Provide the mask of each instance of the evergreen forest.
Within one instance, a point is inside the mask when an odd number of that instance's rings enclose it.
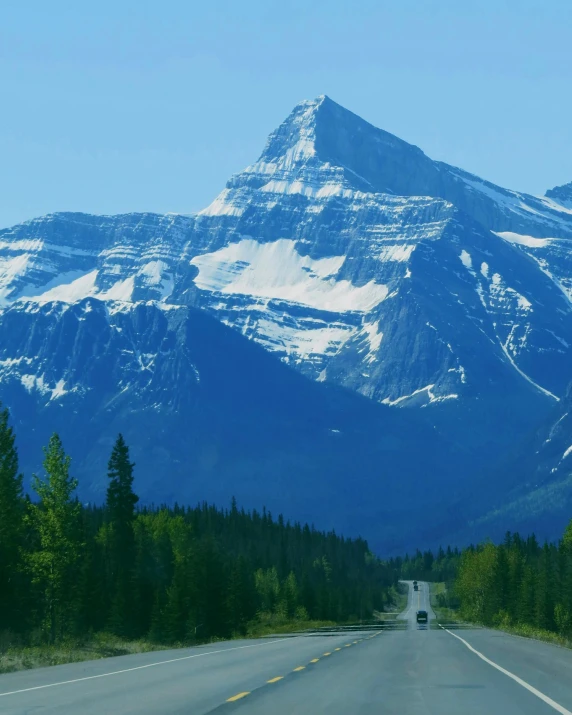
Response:
[[[234,499],[227,510],[203,503],[196,506],[141,506],[134,490],[135,465],[131,461],[127,444],[120,434],[109,457],[106,499],[104,505],[83,505],[77,498],[78,483],[61,439],[55,433],[44,450],[43,475],[31,477],[32,493],[26,495],[18,465],[18,455],[7,409],[0,411],[0,631],[4,642],[35,645],[52,644],[94,633],[112,633],[127,639],[145,638],[157,643],[200,642],[250,633],[256,625],[266,624],[271,628],[320,621],[345,622],[371,618],[374,611],[388,606],[399,574],[373,555],[364,540],[345,538],[262,512],[240,510]]]
[[[515,631],[527,635],[553,634],[572,642],[572,520],[558,543],[539,543],[534,534],[525,538],[508,531],[502,544],[488,542],[461,550],[440,549],[435,556],[431,551],[418,552],[412,557],[393,560],[390,565],[401,574],[402,578],[446,583],[446,587],[442,593],[435,595],[434,606],[457,611],[458,617],[466,621]]]

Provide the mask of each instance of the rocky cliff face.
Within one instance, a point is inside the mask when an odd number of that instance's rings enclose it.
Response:
[[[395,419],[413,420],[412,434],[418,434],[418,417],[397,417],[403,407],[424,408],[417,414],[448,443],[432,467],[434,472],[464,469],[469,484],[476,470],[495,459],[526,430],[534,428],[566,393],[572,361],[572,210],[567,206],[568,187],[556,188],[540,198],[503,189],[446,164],[430,160],[421,150],[371,125],[325,97],[299,104],[269,139],[258,161],[233,178],[210,206],[195,216],[136,214],[98,217],[79,214],[53,214],[0,232],[0,396],[39,433],[47,413],[66,415],[63,424],[81,413],[92,413],[85,429],[91,443],[100,438],[109,404],[115,429],[132,419],[121,405],[131,403],[144,413],[156,413],[166,425],[182,403],[192,405],[201,372],[189,354],[211,353],[210,337],[195,342],[185,322],[197,310],[235,330],[240,347],[250,340],[325,390],[330,385],[346,388],[389,410]],[[186,495],[176,468],[169,483],[154,478],[145,459],[146,497]],[[178,462],[183,437],[179,424],[161,458],[169,465]],[[229,401],[223,421],[242,414],[240,406]],[[98,493],[96,474],[90,471],[88,492]],[[424,474],[404,466],[414,485]],[[392,475],[399,472],[398,460],[390,460]]]

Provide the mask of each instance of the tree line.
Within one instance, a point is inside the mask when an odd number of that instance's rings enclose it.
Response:
[[[419,550],[412,556],[407,555],[403,558],[397,558],[390,561],[391,567],[399,571],[402,579],[442,582],[452,582],[456,575],[461,555],[460,549],[449,546],[445,550],[440,546],[435,556],[430,549],[423,552]]]
[[[457,608],[461,619],[489,626],[547,631],[567,637],[572,636],[572,520],[559,543],[540,544],[534,535],[524,538],[517,533],[507,533],[502,544],[487,542],[461,550],[448,548],[445,552],[441,547],[436,555],[430,551],[418,552],[413,556],[391,561],[389,565],[399,571],[401,578],[447,583],[446,591],[436,596],[435,606]]]
[[[518,534],[507,533],[503,543],[496,545],[488,543],[466,549],[462,554],[455,583],[455,590],[459,600],[461,612],[464,618],[487,625],[508,626],[521,626],[553,632],[565,636],[572,635],[572,520],[559,543],[539,544],[534,535],[524,539]]]
[[[71,462],[58,435],[54,433],[44,451],[44,476],[32,476],[33,493],[26,495],[8,410],[0,410],[0,631],[23,643],[55,643],[67,638],[105,631],[127,638],[145,638],[164,643],[204,640],[247,633],[254,623],[283,624],[291,621],[328,620],[337,622],[370,618],[374,610],[388,606],[399,571],[374,556],[363,539],[350,539],[271,516],[270,512],[239,509],[234,498],[228,510],[203,503],[196,506],[141,506],[134,490],[134,467],[124,438],[119,434],[109,458],[106,500],[103,505],[82,505],[78,500]]]

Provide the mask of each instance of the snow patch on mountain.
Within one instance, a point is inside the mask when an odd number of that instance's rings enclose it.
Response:
[[[18,299],[22,301],[29,301],[43,304],[54,301],[58,301],[68,303],[73,303],[96,293],[95,285],[98,273],[97,269],[86,273],[79,271],[71,271],[60,274],[43,286],[39,288],[29,287],[24,289]]]
[[[501,276],[499,273],[494,273],[491,279],[490,287],[491,303],[497,309],[501,307],[508,311],[514,306],[519,310],[527,312],[532,310],[532,304],[527,298],[514,289],[505,285]]]
[[[512,232],[492,232],[508,242],[526,246],[530,248],[542,248],[547,246],[556,239],[550,238],[536,238],[532,236],[524,235]]]
[[[543,197],[538,197],[539,201],[541,201],[548,209],[572,215],[572,200],[566,200],[558,201],[545,196]]]
[[[200,216],[232,216],[237,217],[241,216],[244,212],[245,207],[237,204],[236,202],[228,200],[231,193],[231,190],[227,188],[222,191],[209,206],[202,210],[197,214]]]
[[[68,393],[66,389],[64,379],[59,379],[51,388],[47,382],[44,375],[22,374],[20,377],[20,381],[28,393],[32,394],[35,390],[43,396],[49,396],[49,400],[56,400],[62,397]]]
[[[317,259],[301,255],[296,249],[296,241],[289,239],[282,239],[269,243],[260,243],[252,239],[244,239],[215,251],[191,258],[191,264],[198,268],[199,272],[194,281],[198,288],[207,291],[251,296],[296,303],[317,309],[335,312],[356,311],[364,312],[371,310],[388,296],[388,287],[371,280],[362,286],[356,286],[347,280],[336,280],[336,276],[346,259],[344,255]]]
[[[271,351],[283,352],[295,364],[308,360],[318,359],[321,363],[323,358],[337,353],[343,346],[355,333],[356,329],[341,324],[333,325],[323,323],[324,327],[303,328],[264,318],[257,321],[252,328],[256,335],[256,341]]]
[[[366,335],[369,346],[369,351],[365,358],[365,362],[370,363],[374,362],[376,359],[376,354],[380,347],[383,336],[383,333],[380,329],[379,322],[369,323],[365,322],[363,326],[363,331]]]
[[[160,301],[165,301],[172,293],[174,286],[174,281],[168,274],[169,268],[165,262],[158,260],[146,263],[134,274],[114,282],[108,289],[102,291],[96,284],[101,271],[96,269],[88,272],[76,271],[62,272],[42,287],[26,286],[17,298],[18,301],[42,304],[52,302],[61,302],[71,304],[89,297],[96,297],[101,300],[131,302],[137,279],[145,286],[158,289],[160,296]],[[107,271],[108,275],[115,272]]]
[[[12,283],[18,276],[24,273],[31,258],[30,254],[24,253],[11,258],[0,258],[0,308],[9,304],[8,297],[12,290]]]
[[[464,249],[463,248],[460,255],[460,259],[463,264],[470,272],[474,274],[471,255]]]
[[[437,396],[433,392],[435,384],[430,384],[416,390],[411,394],[402,396],[394,400],[387,398],[382,399],[382,403],[391,406],[408,406],[414,404],[424,407],[428,405],[454,399],[458,399],[459,395],[455,393]]]
[[[541,392],[546,395],[552,398],[558,402],[560,398],[534,381],[532,378],[519,368],[509,351],[510,342],[508,340],[507,344],[500,342],[501,348],[511,364],[518,373],[528,382]]]
[[[390,245],[383,246],[379,255],[378,259],[383,262],[388,261],[405,262],[409,260],[415,248],[415,244],[388,244]]]
[[[169,266],[162,260],[151,261],[140,268],[136,275],[142,277],[144,285],[151,286],[158,288],[160,292],[160,301],[166,301],[171,295],[174,288],[174,281],[171,275],[169,275]]]

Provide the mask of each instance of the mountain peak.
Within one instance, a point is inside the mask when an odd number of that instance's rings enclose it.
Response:
[[[317,116],[322,106],[332,101],[324,95],[320,96],[312,100],[304,100],[297,104],[288,116],[268,138],[266,145],[257,163],[262,162],[272,162],[285,159],[290,163],[309,158],[315,154],[316,124]]]
[[[572,205],[572,184],[548,191],[544,200],[502,188],[458,168],[430,158],[419,148],[371,124],[325,95],[320,95],[314,99],[301,101],[275,131],[271,133],[258,160],[230,179],[223,191],[201,214],[206,215],[240,215],[249,200],[243,190],[259,190],[268,197],[297,194],[320,199],[344,196],[348,199],[353,193],[386,194],[401,197],[431,197],[443,199],[492,230],[544,237],[560,235],[572,236],[572,222],[570,216]]]
[[[243,187],[260,188],[267,185],[284,187],[284,182],[297,184],[301,182],[309,186],[326,183],[331,186],[335,184],[341,189],[397,193],[384,178],[380,186],[379,177],[379,166],[385,162],[385,155],[390,157],[388,163],[393,174],[403,155],[412,153],[419,159],[429,161],[421,150],[374,126],[336,102],[323,93],[314,99],[302,101],[296,105],[288,116],[269,136],[263,151],[257,161],[227,183],[227,189]]]
[[[572,182],[570,182],[546,191],[545,196],[568,208],[572,208]]]
[[[269,137],[258,161],[273,161],[284,156],[289,152],[298,159],[307,159],[318,153],[322,161],[328,161],[336,166],[341,163],[331,156],[340,150],[340,141],[347,146],[348,142],[353,146],[358,137],[367,137],[371,139],[382,136],[395,145],[411,146],[405,142],[377,128],[326,95],[322,94],[311,100],[304,100],[297,104],[289,115]]]

